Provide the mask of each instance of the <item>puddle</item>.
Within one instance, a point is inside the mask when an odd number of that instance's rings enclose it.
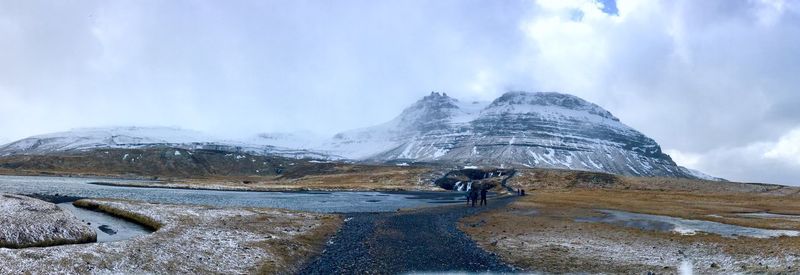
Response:
[[[75,207],[70,203],[59,203],[58,206],[63,209],[69,211],[73,214],[80,220],[89,225],[97,234],[97,242],[111,242],[125,240],[138,236],[152,233],[153,232],[138,224],[100,212]]]
[[[539,211],[535,209],[525,210],[517,209],[515,209],[511,211],[511,213],[522,216],[535,216],[539,215]]]
[[[781,219],[795,221],[800,221],[800,215],[777,214],[770,213],[766,212],[757,212],[753,213],[740,213],[736,214],[737,216],[748,217],[756,218],[771,219]]]
[[[685,235],[693,235],[699,232],[711,233],[730,238],[735,238],[739,236],[758,238],[767,238],[783,236],[795,237],[800,235],[800,231],[790,230],[777,230],[763,229],[733,225],[701,220],[691,220],[667,216],[643,214],[612,210],[596,210],[604,214],[599,217],[587,217],[574,219],[578,222],[583,222],[606,223],[625,227],[666,232],[673,232]]]

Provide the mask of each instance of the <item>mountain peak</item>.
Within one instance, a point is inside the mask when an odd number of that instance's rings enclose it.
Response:
[[[639,176],[671,176],[697,178],[697,176],[680,169],[655,141],[621,122],[609,112],[597,105],[573,95],[551,92],[528,92],[512,91],[504,94],[490,103],[480,102],[469,103],[461,102],[442,93],[433,92],[414,103],[393,120],[379,126],[354,130],[337,136],[328,148],[333,152],[363,160],[378,162],[408,161],[427,162],[438,162],[450,164],[554,168],[593,171]]]
[[[579,97],[572,95],[554,92],[535,92],[511,91],[505,93],[494,101],[492,103],[489,108],[495,108],[512,109],[516,106],[540,106],[561,108],[576,111],[582,111],[608,119],[619,121],[619,119],[612,115],[610,112],[595,104],[587,101]]]
[[[406,129],[427,129],[441,126],[459,110],[458,100],[450,97],[445,93],[431,92],[431,94],[422,98],[404,110],[397,119],[399,126]]]

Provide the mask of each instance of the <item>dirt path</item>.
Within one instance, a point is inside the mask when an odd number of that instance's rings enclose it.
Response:
[[[394,213],[367,213],[347,214],[346,222],[338,234],[331,239],[324,252],[301,271],[300,274],[392,274],[410,272],[462,271],[467,272],[513,272],[514,268],[506,264],[495,255],[481,249],[466,235],[456,228],[460,218],[480,212],[505,206],[512,201],[513,197],[490,199],[488,207],[467,207],[461,204],[449,206]]]

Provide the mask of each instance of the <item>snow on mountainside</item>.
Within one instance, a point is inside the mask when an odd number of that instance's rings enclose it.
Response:
[[[136,148],[164,146],[186,149],[208,149],[229,152],[242,152],[257,155],[334,160],[349,159],[371,162],[430,162],[469,166],[496,166],[549,168],[594,171],[637,176],[666,176],[721,180],[677,165],[655,141],[623,123],[611,113],[597,105],[571,95],[556,93],[509,92],[491,102],[462,102],[443,94],[431,93],[405,109],[400,115],[384,124],[340,133],[329,139],[321,139],[309,133],[281,133],[263,134],[244,140],[225,140],[206,135],[202,133],[174,128],[152,128],[132,127],[80,129],[67,132],[35,136],[0,146],[0,156],[17,155],[31,155],[110,148]]]
[[[335,135],[334,138],[316,149],[355,159],[366,159],[376,154],[395,148],[412,134],[420,131],[429,132],[434,132],[440,129],[448,129],[453,125],[465,125],[476,118],[480,110],[484,108],[489,103],[483,102],[462,103],[449,97],[445,94],[432,93],[404,110],[401,115],[386,123],[377,126],[353,130]]]
[[[457,164],[553,168],[607,172],[626,175],[645,176],[671,176],[695,178],[700,176],[681,169],[664,153],[655,141],[622,123],[608,111],[592,103],[571,95],[556,93],[542,93],[508,92],[490,103],[463,103],[444,94],[432,93],[407,108],[396,118],[382,125],[339,133],[323,148],[346,157],[380,162],[393,161],[440,162]]]
[[[721,178],[712,176],[704,173],[700,171],[688,168],[681,166],[678,167],[684,172],[691,175],[696,178],[699,179],[713,181],[728,181],[725,179]]]
[[[113,127],[109,128],[94,128],[76,129],[71,131],[34,136],[0,146],[0,156],[17,155],[36,155],[60,152],[80,151],[107,148],[137,148],[161,146],[181,148],[189,150],[196,149],[208,149],[233,152],[243,152],[258,155],[274,155],[297,158],[336,159],[341,158],[311,151],[278,147],[265,143],[245,142],[221,139],[195,131],[165,127]]]

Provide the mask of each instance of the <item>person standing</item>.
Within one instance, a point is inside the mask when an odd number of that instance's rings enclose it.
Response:
[[[480,194],[480,206],[488,205],[487,200],[487,195],[488,191],[484,188],[485,189],[481,189]]]
[[[473,188],[473,189],[470,190],[471,206],[474,207],[477,202],[478,198],[478,191]]]
[[[470,205],[472,197],[471,194],[472,196],[472,190],[468,190],[465,194],[467,205],[468,206]]]

